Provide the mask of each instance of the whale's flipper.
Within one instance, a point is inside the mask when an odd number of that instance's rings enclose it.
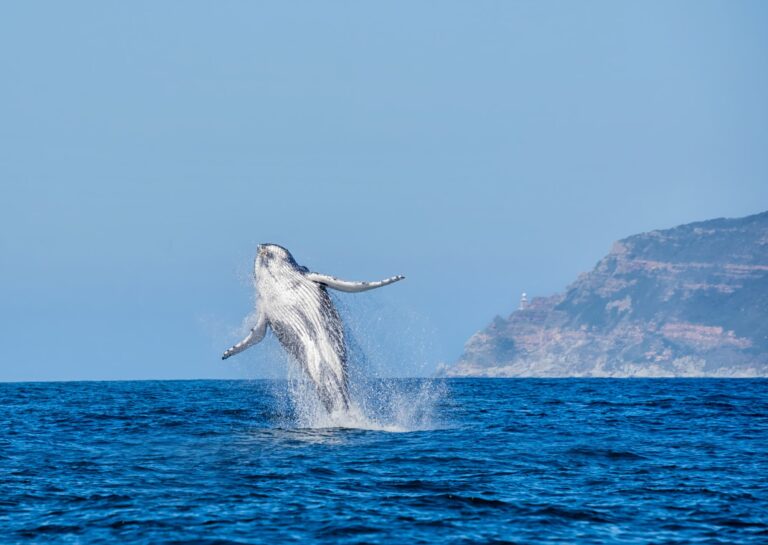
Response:
[[[247,336],[242,340],[224,352],[222,356],[223,360],[241,352],[261,341],[265,336],[267,328],[267,321],[263,312],[259,312],[256,325],[251,330]]]
[[[306,278],[321,285],[344,292],[361,292],[385,286],[406,278],[401,275],[394,276],[380,281],[366,282],[361,282],[342,280],[332,276],[311,272],[306,274]]]

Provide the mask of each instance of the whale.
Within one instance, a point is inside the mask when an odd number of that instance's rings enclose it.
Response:
[[[225,351],[221,359],[227,359],[259,343],[270,329],[279,342],[314,385],[318,398],[329,413],[349,409],[350,403],[347,364],[348,353],[342,320],[327,290],[332,289],[343,292],[356,293],[383,287],[404,279],[401,274],[378,281],[364,282],[343,280],[333,276],[312,272],[306,267],[299,265],[287,249],[277,244],[267,243],[258,245],[254,266],[254,280],[257,296],[255,323],[245,338]]]

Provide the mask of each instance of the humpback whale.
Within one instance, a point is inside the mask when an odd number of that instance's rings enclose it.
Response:
[[[254,265],[254,273],[257,295],[256,323],[245,338],[224,352],[222,359],[226,359],[262,341],[268,328],[272,330],[283,347],[299,365],[315,386],[318,396],[328,412],[349,408],[349,400],[347,370],[347,350],[342,322],[326,288],[347,292],[361,292],[385,286],[404,279],[400,274],[380,281],[362,282],[342,280],[333,276],[310,272],[308,268],[299,265],[288,250],[276,244],[259,244]]]

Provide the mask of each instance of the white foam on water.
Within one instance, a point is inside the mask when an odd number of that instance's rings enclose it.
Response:
[[[350,384],[351,403],[348,409],[342,409],[329,413],[318,397],[314,385],[304,375],[294,362],[288,364],[289,374],[287,385],[282,402],[288,405],[293,427],[307,429],[325,429],[334,428],[368,430],[399,433],[430,430],[442,427],[436,413],[437,404],[445,394],[445,388],[442,382],[423,379],[363,379],[359,377]]]

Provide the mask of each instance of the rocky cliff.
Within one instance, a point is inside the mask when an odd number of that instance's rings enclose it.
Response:
[[[441,371],[446,376],[523,376],[554,377],[566,376],[625,377],[712,376],[735,377],[768,376],[768,212],[739,219],[717,219],[636,235],[619,241],[591,272],[583,274],[560,295],[533,299],[525,309],[513,312],[507,319],[498,317],[486,328],[470,338],[458,363]]]

